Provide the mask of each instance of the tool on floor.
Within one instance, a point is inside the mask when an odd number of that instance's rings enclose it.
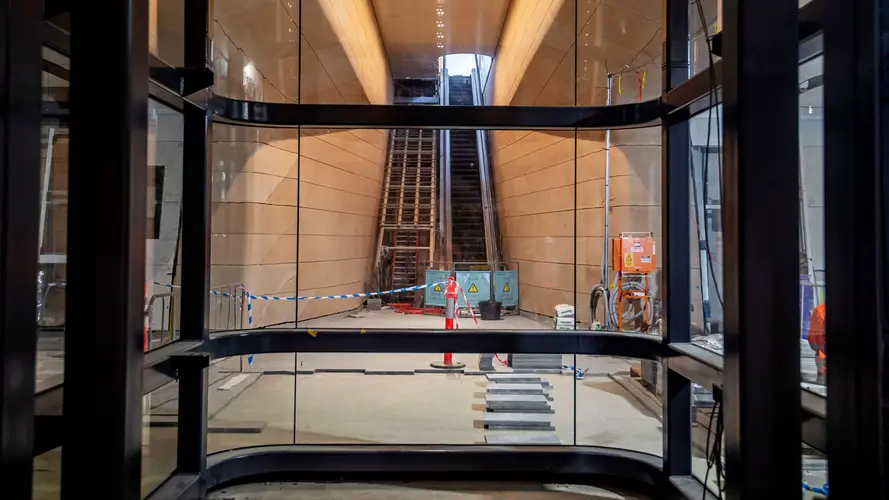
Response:
[[[572,365],[563,365],[561,370],[571,370],[575,372],[575,380],[584,380],[585,374],[589,369],[589,368],[584,369],[576,368]]]

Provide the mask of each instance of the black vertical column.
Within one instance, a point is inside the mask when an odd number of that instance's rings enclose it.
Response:
[[[882,404],[883,335],[885,308],[883,247],[886,235],[882,227],[880,199],[886,161],[883,117],[886,105],[881,86],[880,64],[886,64],[881,49],[885,17],[874,0],[827,0],[825,8],[824,51],[825,161],[824,165],[827,286],[826,303],[829,313],[826,326],[827,350],[827,446],[831,497],[854,498],[865,488],[872,498],[885,498],[887,493],[879,478],[886,480],[883,470],[886,458],[883,451]]]
[[[205,340],[208,335],[210,240],[212,150],[210,142],[212,135],[212,116],[203,108],[186,101],[184,112],[184,142],[182,252],[182,289],[181,338],[191,340]],[[184,5],[184,62],[189,75],[195,75],[208,67],[210,56],[209,24],[210,20],[209,0],[185,0]]]
[[[207,409],[208,401],[206,396],[208,381],[209,354],[195,352],[178,354],[172,358],[173,366],[177,371],[179,390],[179,406],[177,444],[177,473],[200,474],[206,469],[206,443]]]
[[[662,212],[663,244],[665,251],[663,272],[665,276],[665,343],[690,342],[690,227],[689,206],[690,144],[689,123],[686,119],[676,124],[666,119],[662,129],[662,153],[661,168],[663,208]],[[681,375],[669,369],[669,361],[664,359],[662,402],[664,429],[663,437],[664,469],[669,476],[686,476],[691,474],[691,383]],[[663,9],[666,34],[664,45],[663,94],[688,81],[689,65],[688,55],[689,15],[687,0],[665,0]]]
[[[40,180],[40,124],[42,3],[25,0],[7,0],[0,4],[0,130],[0,468],[3,478],[3,497],[25,499],[31,498],[36,340],[36,288],[39,218]]]
[[[127,500],[140,498],[142,413],[142,368],[146,227],[148,51],[148,0],[96,0],[71,3],[70,146],[68,272],[66,315],[62,498],[70,500],[99,497]]]
[[[799,254],[798,117],[798,3],[790,0],[723,0],[724,136],[723,196],[725,337],[724,406],[727,498],[799,498],[800,492],[801,456],[799,350]]]

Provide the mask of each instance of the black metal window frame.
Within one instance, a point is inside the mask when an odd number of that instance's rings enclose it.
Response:
[[[186,1],[185,66],[175,69],[147,53],[145,44],[147,0],[103,1],[71,6],[72,25],[85,27],[71,38],[49,23],[43,27],[44,44],[60,52],[80,54],[72,65],[72,171],[85,162],[82,148],[99,145],[100,135],[83,130],[119,127],[127,139],[104,152],[102,172],[118,194],[89,200],[72,196],[71,226],[81,228],[96,209],[116,211],[124,216],[113,230],[121,266],[102,277],[102,287],[124,291],[107,306],[117,312],[101,327],[87,323],[89,293],[71,294],[68,327],[93,332],[81,346],[67,345],[65,398],[71,411],[60,414],[61,387],[37,397],[36,437],[25,426],[24,438],[35,437],[35,450],[65,443],[63,496],[83,496],[101,482],[121,498],[137,498],[139,479],[136,460],[142,414],[136,399],[178,376],[182,378],[183,399],[195,402],[181,408],[179,439],[180,470],[157,494],[187,483],[195,485],[208,466],[201,447],[206,434],[206,383],[189,370],[202,370],[207,357],[264,352],[308,352],[321,348],[343,352],[567,352],[635,357],[665,361],[663,471],[679,490],[701,492],[702,485],[690,475],[691,381],[721,390],[726,396],[729,497],[763,493],[762,473],[770,477],[768,493],[798,491],[799,440],[847,458],[852,448],[870,451],[876,467],[885,464],[873,443],[831,422],[832,441],[825,440],[825,413],[840,414],[842,398],[824,399],[803,390],[799,406],[786,394],[800,390],[783,379],[779,396],[757,398],[748,387],[753,380],[787,377],[794,369],[789,341],[775,341],[757,327],[787,327],[787,312],[752,292],[767,276],[755,273],[749,283],[739,280],[760,250],[748,236],[767,214],[751,205],[746,186],[767,167],[794,163],[785,146],[776,158],[765,158],[749,140],[771,130],[796,146],[795,110],[790,116],[781,100],[791,79],[795,88],[796,65],[787,65],[802,39],[804,48],[828,20],[835,34],[851,27],[870,33],[853,41],[876,44],[863,17],[840,15],[842,0],[814,0],[798,11],[763,0],[725,0],[726,26],[714,42],[725,57],[710,69],[687,79],[688,0],[665,0],[666,39],[663,96],[653,101],[613,108],[551,107],[484,107],[430,111],[406,106],[281,105],[217,98],[204,105],[193,95],[213,83],[207,64],[208,0]],[[322,332],[310,341],[301,329],[209,334],[206,321],[209,280],[209,141],[213,122],[256,126],[281,126],[581,129],[662,125],[664,223],[669,327],[663,341],[598,333],[494,332]],[[144,262],[135,246],[125,244],[136,234],[144,239],[143,182],[131,173],[143,163],[145,139],[139,137],[142,117],[133,109],[150,96],[184,113],[185,170],[183,186],[183,296],[182,341],[142,355],[134,335]],[[725,359],[690,344],[688,216],[688,120],[715,91],[725,107],[726,177],[734,182],[724,200],[723,223],[735,247],[726,256],[728,308],[736,315],[729,319]],[[827,379],[831,395],[853,386],[859,399],[879,393],[880,384],[865,379],[873,364],[854,364],[865,354],[853,345],[839,348],[838,363]],[[756,36],[769,42],[768,68],[774,88],[765,91],[765,127],[757,131],[751,112],[738,112],[764,77],[738,61],[766,50]],[[838,246],[837,230],[875,210],[873,206],[857,206],[827,220],[829,263],[842,262],[853,250]],[[873,73],[856,80],[841,97],[858,103],[856,110],[876,109]],[[3,335],[2,368],[21,367],[30,337]],[[5,331],[25,331],[28,306],[16,310],[9,294],[0,295]],[[864,140],[838,141],[827,132],[826,176],[839,175],[837,151],[850,152]],[[1,425],[22,421],[14,397],[34,398],[19,388],[0,397]],[[15,483],[30,489],[30,456],[25,475],[21,452],[28,446],[0,441],[3,458],[18,457],[23,474],[17,474]],[[83,273],[101,266],[82,243],[71,248],[72,267]],[[15,177],[6,177],[2,200],[27,200],[33,179],[20,179],[26,189],[14,192]],[[767,261],[777,269],[797,247],[795,230],[779,239],[783,251]],[[855,197],[848,183],[827,184],[827,199],[840,204]],[[856,321],[855,339],[873,348],[873,316]],[[846,65],[861,61],[862,46],[837,44],[824,52],[847,55]],[[879,412],[869,406],[846,420],[871,429]],[[4,277],[3,290],[33,280],[24,266]],[[15,14],[34,23],[34,12],[18,10],[19,1],[3,6],[7,25]],[[108,102],[108,114],[89,117],[82,108],[88,100]],[[829,91],[842,86],[839,65],[824,68]],[[786,204],[791,175],[783,171],[774,193]],[[831,467],[831,481],[841,485],[853,478],[851,470]],[[740,313],[757,304],[767,312],[754,322]],[[37,69],[40,59],[26,60],[27,50],[12,66]],[[116,435],[99,443],[83,437],[109,429]],[[858,13],[873,13],[875,2],[853,0]],[[751,411],[780,416],[775,422],[758,423]],[[782,272],[777,286],[785,293],[790,287],[790,273]],[[35,41],[20,30],[13,32],[17,46]],[[878,298],[875,282],[854,289]],[[873,167],[879,158],[872,147],[862,169]],[[799,20],[799,34],[785,34],[789,19]],[[118,381],[100,389],[91,375]],[[87,71],[114,76],[99,85]],[[760,354],[766,369],[744,362]],[[777,442],[741,438],[759,432]],[[33,221],[26,217],[20,230],[30,236]],[[840,96],[825,105],[839,114]],[[8,170],[10,154],[4,151],[2,168]],[[788,454],[795,439],[796,462]],[[11,221],[4,208],[3,228]],[[110,168],[114,160],[129,168]],[[781,228],[794,226],[785,216]],[[3,257],[10,246],[4,238]],[[104,53],[90,62],[91,53]]]

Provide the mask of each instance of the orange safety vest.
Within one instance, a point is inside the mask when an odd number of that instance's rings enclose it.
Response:
[[[825,332],[826,312],[826,308],[825,304],[821,304],[815,307],[811,315],[810,324],[810,330],[808,336],[808,341],[811,347],[821,355],[826,352],[826,337]]]

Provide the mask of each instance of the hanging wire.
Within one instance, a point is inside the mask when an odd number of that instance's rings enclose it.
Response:
[[[706,205],[708,197],[709,171],[709,155],[711,136],[712,113],[716,112],[716,120],[717,136],[721,138],[721,132],[720,113],[715,101],[716,97],[716,81],[712,43],[707,26],[706,18],[701,0],[694,0],[707,48],[709,66],[708,68],[710,87],[708,98],[708,119],[706,145],[702,153],[703,170],[702,175],[702,202]],[[708,272],[712,275],[714,289],[720,306],[724,308],[724,303],[713,265],[713,258],[709,242],[706,225],[703,228],[704,235],[703,239],[708,260],[707,264]],[[720,151],[717,155],[718,169],[717,173],[721,186],[722,174],[722,156]]]

